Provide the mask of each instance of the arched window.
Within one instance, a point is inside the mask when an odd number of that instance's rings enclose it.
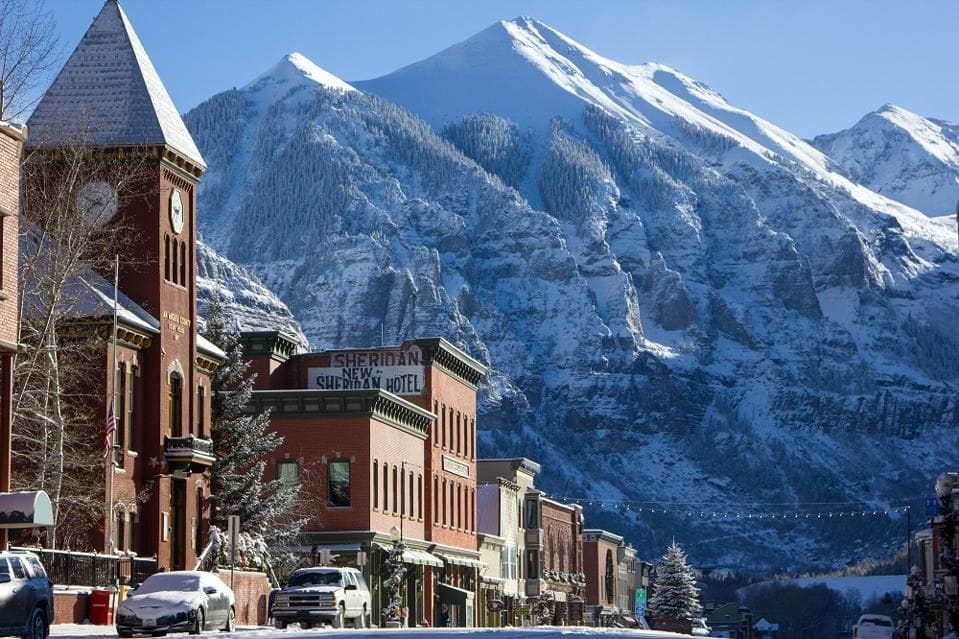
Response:
[[[379,466],[378,461],[374,459],[372,470],[372,499],[373,503],[372,505],[373,509],[378,509],[379,485]]]
[[[445,478],[442,481],[442,518],[441,522],[443,526],[447,526],[447,482]]]
[[[400,516],[402,517],[406,516],[406,512],[408,505],[406,497],[406,476],[402,469],[400,471]]]
[[[181,241],[180,246],[180,272],[179,283],[185,287],[187,283],[187,270],[186,247],[186,243]]]
[[[389,482],[389,472],[388,465],[385,461],[382,468],[383,480],[383,496],[382,494],[383,502],[383,511],[385,514],[389,507],[389,492],[388,488]]]
[[[164,250],[164,279],[170,282],[171,276],[171,240],[169,235],[165,235]]]
[[[441,429],[442,437],[441,444],[444,449],[447,445],[447,428],[446,409],[445,404],[442,406],[441,419]]]
[[[422,519],[423,515],[422,511],[423,505],[423,476],[418,474],[417,483],[417,518]]]
[[[607,549],[606,558],[606,566],[604,582],[606,601],[611,604],[614,602],[614,573],[612,555],[611,550]]]
[[[397,512],[399,495],[398,497],[398,470],[395,464],[392,468],[392,488],[393,492],[392,497],[392,511],[395,515]]]
[[[434,524],[438,524],[440,512],[439,507],[439,485],[437,476],[434,475],[433,488],[433,504]]]
[[[460,483],[457,483],[456,496],[456,528],[462,528],[463,519],[462,514],[462,487]]]
[[[414,473],[410,470],[408,477],[408,493],[409,497],[408,504],[409,511],[408,514],[410,518],[414,518]]]
[[[179,270],[179,253],[176,240],[174,240],[171,247],[172,259],[171,273],[170,280],[175,282],[177,278],[177,274]]]
[[[434,445],[439,444],[439,435],[438,428],[439,424],[434,421],[432,425],[433,437],[433,441]],[[434,401],[433,413],[435,415],[439,413],[439,408],[438,410],[439,403],[436,401]]]
[[[197,435],[202,438],[205,433],[205,413],[206,409],[205,394],[205,390],[202,385],[198,385],[197,390],[197,404],[196,408],[197,422]]]
[[[182,378],[177,372],[170,375],[169,385],[168,406],[168,434],[172,437],[180,437],[183,435],[182,426]]]

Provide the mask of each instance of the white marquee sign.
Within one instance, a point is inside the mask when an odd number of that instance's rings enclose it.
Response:
[[[361,390],[382,389],[398,395],[419,395],[425,391],[425,377],[421,351],[416,345],[404,350],[354,351],[335,352],[331,354],[329,367],[308,367],[309,388],[331,390]]]

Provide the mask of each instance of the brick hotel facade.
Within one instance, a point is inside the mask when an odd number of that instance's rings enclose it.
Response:
[[[371,585],[374,623],[379,623],[385,599],[381,586],[386,551],[391,545],[390,529],[398,529],[408,550],[404,557],[409,572],[402,592],[411,623],[436,622],[440,603],[450,606],[454,626],[475,625],[475,597],[482,565],[477,540],[476,477],[476,391],[486,367],[441,338],[414,340],[392,347],[297,354],[294,341],[277,332],[243,333],[244,352],[258,376],[253,401],[257,408],[271,409],[271,427],[285,438],[273,465],[273,477],[302,483],[306,496],[308,521],[301,553],[330,553],[337,564],[362,567]]]
[[[109,398],[113,399],[117,423],[113,452],[104,470],[104,488],[108,502],[112,490],[113,513],[108,507],[101,528],[89,532],[90,544],[97,551],[123,551],[156,556],[161,569],[192,569],[203,546],[209,518],[209,468],[213,461],[209,438],[210,374],[222,360],[224,353],[197,334],[195,265],[197,217],[195,189],[206,165],[118,1],[108,0],[30,117],[30,150],[56,163],[62,150],[81,146],[92,152],[92,161],[83,168],[87,186],[104,196],[102,224],[124,223],[137,230],[130,251],[135,260],[121,258],[119,276],[117,351],[114,355],[111,338],[114,309],[112,273],[87,273],[72,283],[84,314],[75,318],[102,338],[102,376],[89,379],[89,395],[101,398],[95,414],[103,416],[93,429],[104,432]],[[100,181],[99,166],[115,167],[127,159],[137,182],[135,198],[118,198],[111,183]]]

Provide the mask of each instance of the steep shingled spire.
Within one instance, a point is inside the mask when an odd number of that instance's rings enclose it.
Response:
[[[71,143],[90,145],[146,145],[165,144],[200,168],[207,168],[202,157],[127,17],[117,0],[108,0],[28,120],[32,145],[54,146]]]

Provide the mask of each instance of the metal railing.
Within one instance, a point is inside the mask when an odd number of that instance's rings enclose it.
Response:
[[[58,586],[97,587],[106,587],[118,584],[125,585],[138,584],[157,571],[157,562],[155,558],[78,552],[38,548],[14,547],[11,551],[24,551],[33,553],[39,556],[49,578]]]

